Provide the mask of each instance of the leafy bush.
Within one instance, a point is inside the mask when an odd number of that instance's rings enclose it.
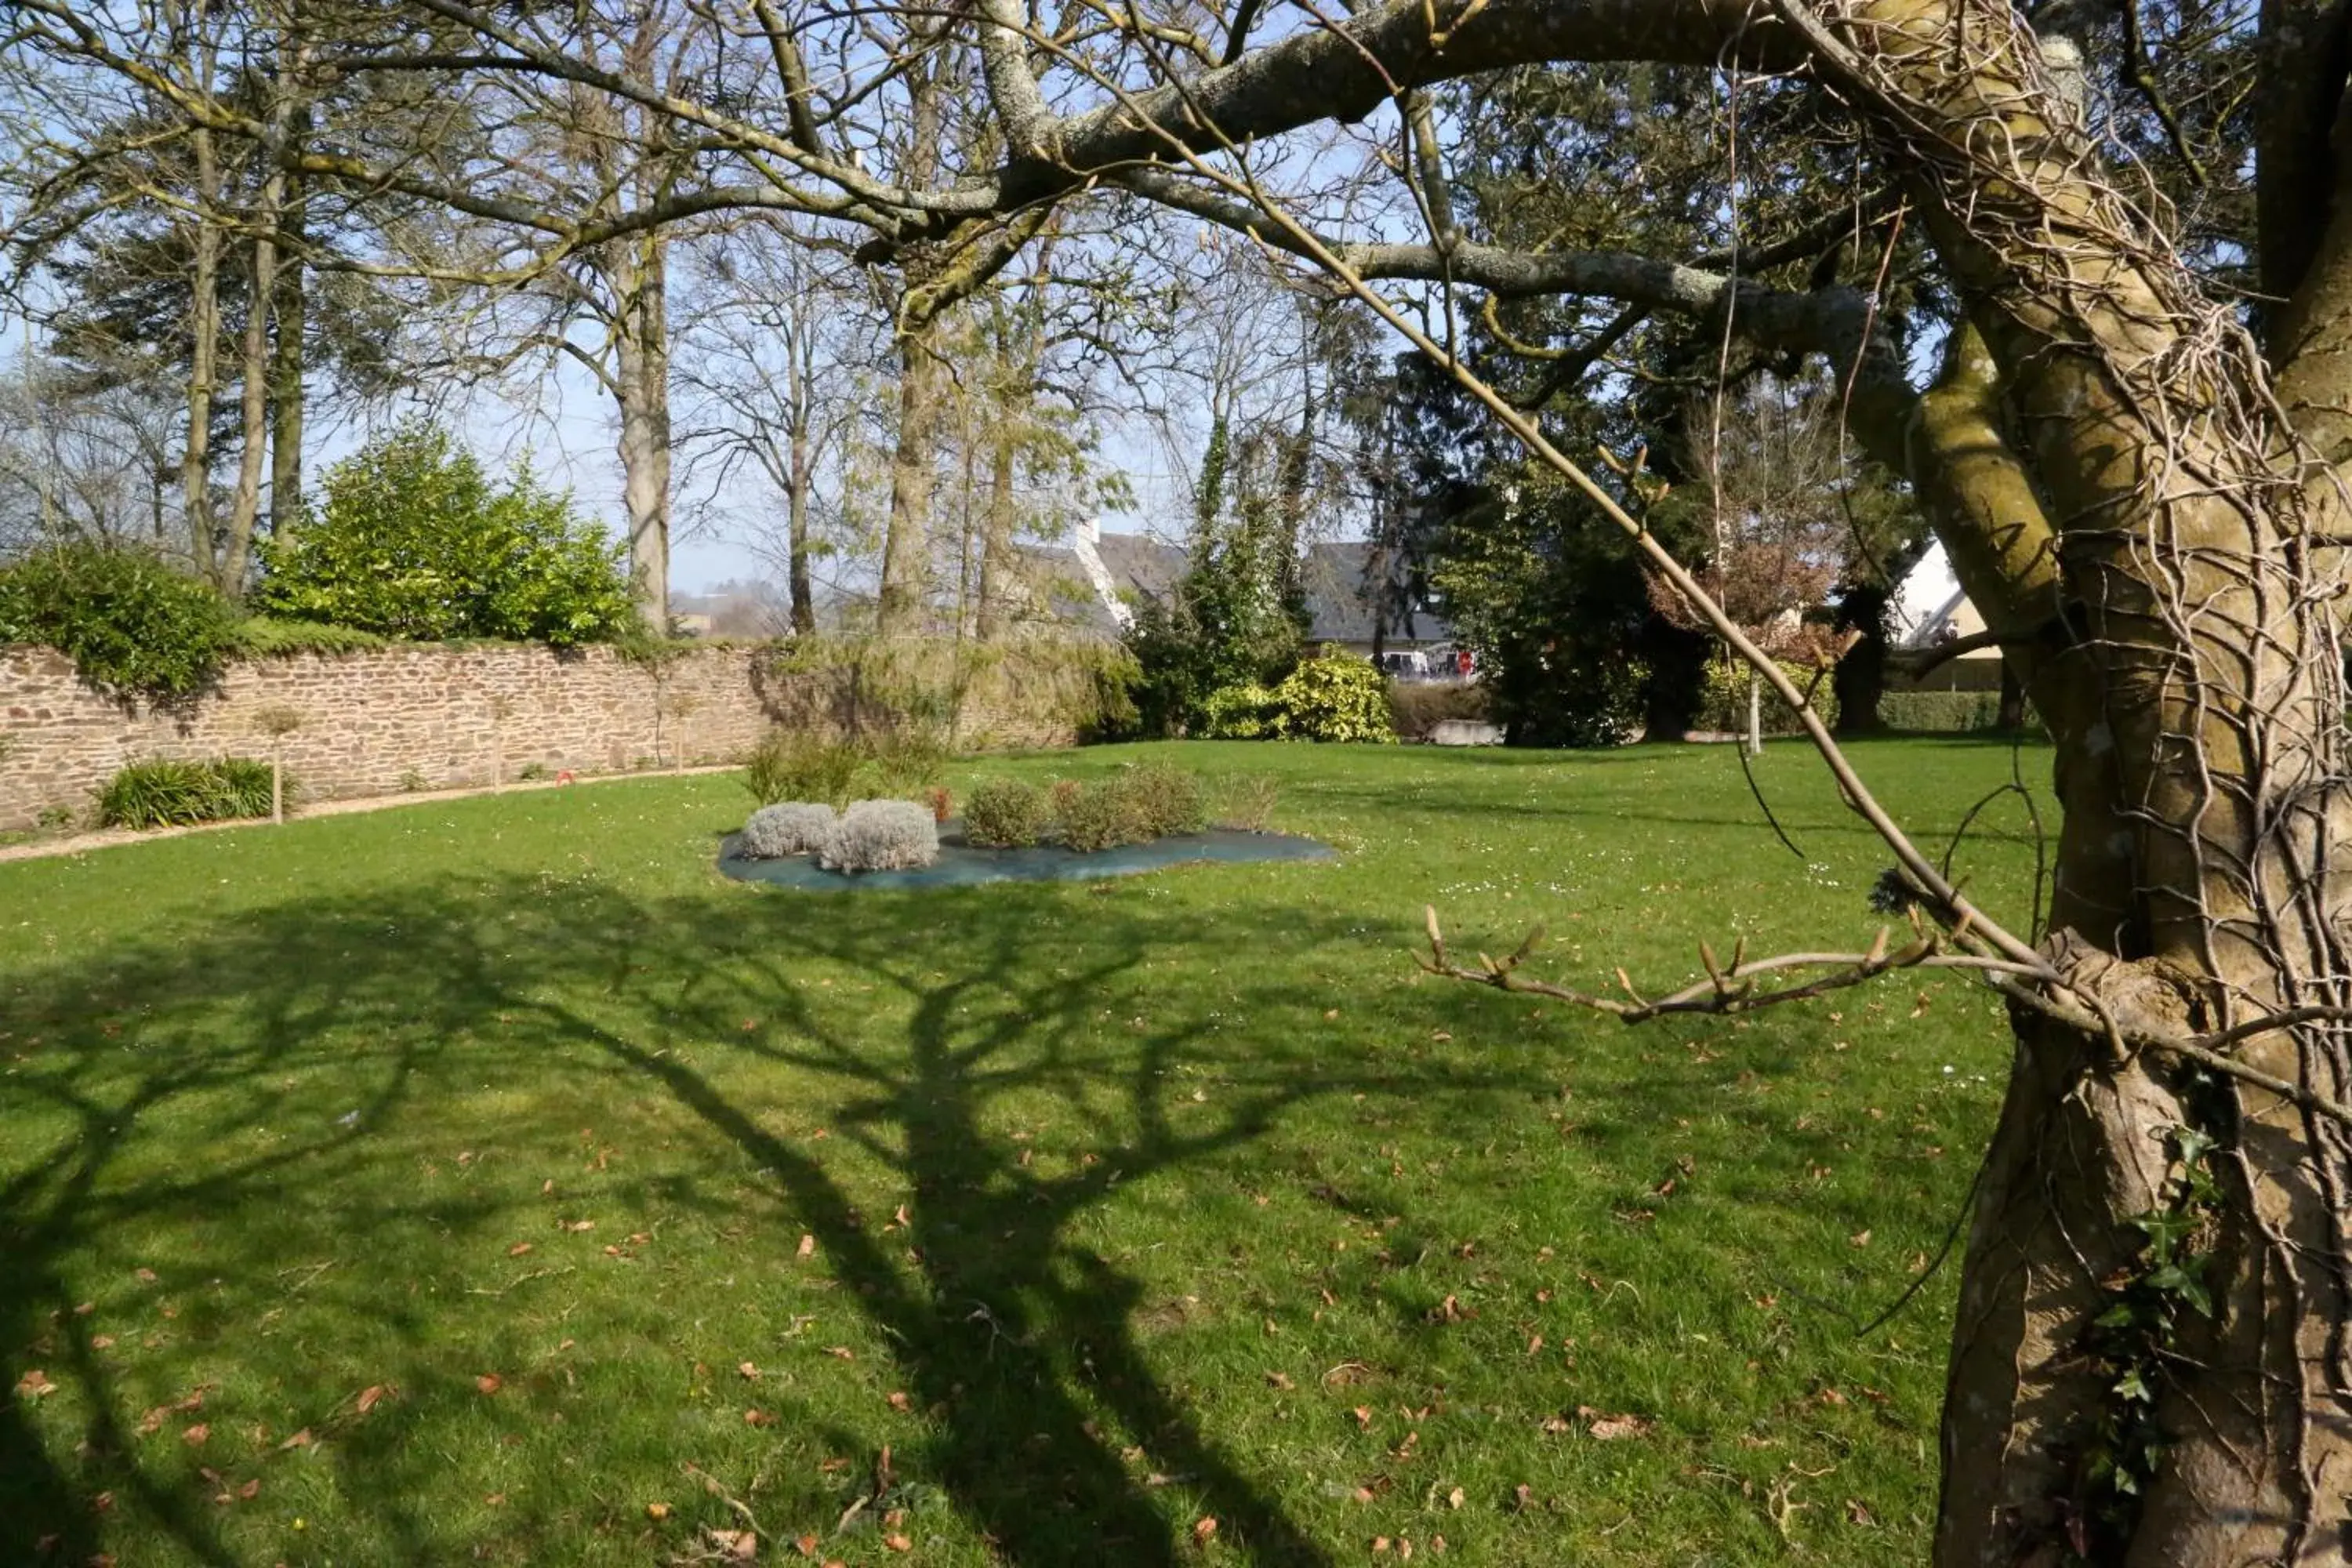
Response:
[[[1278,783],[1269,775],[1258,774],[1231,775],[1218,782],[1214,818],[1218,826],[1251,832],[1264,832],[1268,827],[1278,795]]]
[[[1696,730],[1743,735],[1747,731],[1749,670],[1746,663],[1718,658],[1707,667],[1699,712],[1692,726]],[[1785,664],[1781,668],[1801,692],[1811,690],[1811,702],[1825,724],[1834,727],[1837,709],[1832,679],[1809,667]],[[1796,715],[1768,686],[1761,692],[1760,729],[1765,735],[1787,736],[1803,733]]]
[[[1328,645],[1303,663],[1273,691],[1276,731],[1286,738],[1336,742],[1394,741],[1395,733],[1391,722],[1386,679],[1371,663],[1333,645]]]
[[[1209,807],[1200,781],[1188,772],[1161,763],[1147,763],[1126,768],[1105,785],[1118,799],[1139,839],[1199,833],[1207,826]]]
[[[543,489],[527,468],[499,488],[445,428],[412,420],[328,470],[319,509],[259,548],[265,573],[257,599],[271,615],[421,640],[485,637],[542,641],[559,646],[619,639],[638,624],[620,550],[593,521],[574,515],[570,498]]]
[[[1076,853],[1092,853],[1124,845],[1141,842],[1151,836],[1143,830],[1123,793],[1108,784],[1084,784],[1073,780],[1057,781],[1053,796],[1057,834],[1064,846]]]
[[[1388,696],[1392,726],[1401,738],[1424,741],[1438,724],[1450,721],[1486,721],[1491,708],[1484,688],[1466,682],[1391,682]]]
[[[1038,843],[1051,817],[1051,810],[1045,792],[1024,780],[990,777],[974,785],[966,796],[963,819],[966,840],[975,846],[992,847],[1026,847]]]
[[[79,542],[42,549],[0,570],[0,642],[42,643],[69,655],[85,679],[121,693],[179,698],[203,689],[214,681],[231,640],[232,613],[218,594],[145,552]]]
[[[862,748],[851,743],[825,740],[806,732],[772,729],[747,758],[743,782],[757,802],[763,806],[789,801],[819,802],[839,806],[848,804],[866,759]]]
[[[754,812],[745,824],[739,839],[740,854],[747,858],[778,858],[820,849],[826,842],[838,818],[835,807],[828,804],[793,802],[767,805]]]
[[[1276,733],[1276,700],[1273,692],[1257,683],[1244,683],[1217,689],[1198,703],[1195,732],[1205,738],[1242,740],[1265,739]]]
[[[819,863],[829,869],[851,872],[914,868],[927,866],[936,859],[939,847],[936,822],[928,807],[904,800],[864,800],[853,803],[833,826],[818,854]]]
[[[208,762],[184,762],[163,759],[131,764],[117,772],[100,795],[98,815],[100,826],[141,828],[270,816],[272,801],[272,772],[269,763],[244,758],[225,758]],[[286,788],[290,799],[294,786],[289,776]]]

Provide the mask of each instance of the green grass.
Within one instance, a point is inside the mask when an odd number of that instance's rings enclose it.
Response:
[[[1696,946],[1866,943],[1878,851],[1795,746],[1775,746],[1757,772],[1803,860],[1772,841],[1727,747],[1561,755],[1238,745],[1153,748],[1202,771],[1278,771],[1277,823],[1339,846],[1337,864],[1189,868],[1115,882],[816,898],[721,881],[710,860],[751,801],[726,775],[442,802],[0,867],[0,1562],[171,1563],[659,1563],[751,1515],[782,1554],[804,1533],[845,1563],[1356,1563],[1384,1536],[1480,1563],[1914,1563],[1925,1555],[1950,1276],[1872,1337],[1853,1333],[1945,1237],[1990,1125],[2007,1052],[1999,1010],[1955,980],[1913,977],[1752,1019],[1637,1027],[1418,975],[1405,955],[1432,901],[1465,952],[1549,924],[1545,971],[1598,987],[1617,965],[1656,985],[1694,973]],[[2004,746],[1916,740],[1857,747],[1864,769],[1931,838],[2010,772]],[[2032,864],[2020,814],[2006,802],[1982,818],[1959,862],[1994,909],[2022,905]],[[1114,749],[997,765],[1035,777],[1109,768]],[[1655,1425],[1604,1442],[1592,1422],[1622,1414]]]

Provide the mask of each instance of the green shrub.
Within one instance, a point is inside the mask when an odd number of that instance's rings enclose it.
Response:
[[[1119,801],[1139,840],[1202,832],[1208,822],[1208,805],[1201,782],[1190,773],[1163,763],[1145,763],[1124,769],[1105,785]]]
[[[1999,724],[2000,694],[1995,691],[1888,691],[1880,697],[1879,712],[1882,722],[1891,730],[1929,732],[1974,732],[1997,731]],[[2029,714],[2029,727],[2038,727],[2039,721]]]
[[[327,471],[320,507],[259,547],[264,574],[256,599],[270,615],[419,640],[481,637],[541,641],[559,646],[618,639],[638,625],[620,549],[593,521],[574,514],[570,498],[542,489],[527,468],[499,489],[446,429],[425,421],[404,423]]]
[[[225,758],[208,762],[184,762],[163,759],[131,764],[117,772],[100,795],[98,818],[102,826],[142,828],[270,816],[272,801],[270,763],[247,758]],[[290,775],[285,784],[289,800],[295,790]]]
[[[69,655],[85,679],[120,693],[170,698],[192,695],[213,683],[230,643],[232,615],[220,595],[149,553],[132,549],[79,543],[43,548],[0,570],[0,642],[42,643]]]
[[[1217,689],[1198,703],[1195,733],[1204,738],[1241,740],[1263,739],[1276,733],[1276,701],[1274,693],[1261,684],[1244,683]]]
[[[1720,658],[1707,667],[1699,711],[1691,727],[1696,731],[1743,735],[1747,731],[1749,669],[1746,663]],[[1824,724],[1834,728],[1838,706],[1831,677],[1804,665],[1783,664],[1781,668],[1800,692],[1810,692],[1810,700]],[[1767,736],[1787,736],[1803,733],[1796,715],[1768,686],[1761,692],[1760,730]]]
[[[1037,844],[1053,815],[1045,792],[1024,780],[990,777],[975,784],[966,795],[963,816],[965,837],[973,846],[995,847],[1025,847]]]
[[[1285,738],[1335,742],[1382,742],[1394,741],[1385,677],[1367,660],[1333,645],[1328,645],[1300,665],[1273,691],[1276,731]]]
[[[1482,687],[1467,682],[1391,681],[1388,693],[1391,724],[1400,737],[1409,740],[1425,740],[1438,724],[1450,721],[1487,721],[1490,710],[1487,694]]]
[[[1107,784],[1085,784],[1070,780],[1057,781],[1052,795],[1058,837],[1065,847],[1077,853],[1090,853],[1146,840],[1150,835],[1142,830],[1129,802],[1120,791]]]
[[[1219,780],[1216,791],[1215,822],[1221,826],[1252,832],[1266,831],[1278,796],[1278,782],[1265,774],[1236,774]]]
[[[825,740],[806,732],[772,729],[747,759],[743,783],[761,806],[793,801],[845,806],[851,798],[866,759],[862,748],[851,743]]]

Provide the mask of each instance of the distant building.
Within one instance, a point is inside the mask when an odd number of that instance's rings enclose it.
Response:
[[[1921,651],[1986,631],[1985,623],[1958,584],[1942,543],[1937,541],[1897,586],[1889,605],[1889,637],[1896,652]],[[1956,656],[1928,671],[1917,684],[1925,689],[1973,690],[2000,689],[2001,656],[1998,647],[1986,647]]]

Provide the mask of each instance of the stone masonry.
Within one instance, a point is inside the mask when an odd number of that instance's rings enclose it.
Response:
[[[326,799],[512,782],[526,769],[604,773],[736,759],[774,726],[835,728],[843,683],[838,669],[782,673],[768,649],[740,647],[701,647],[655,664],[633,661],[608,648],[396,647],[349,653],[273,656],[232,662],[211,692],[180,704],[122,700],[81,679],[69,658],[45,647],[0,646],[0,831],[30,826],[50,806],[86,815],[95,793],[124,764],[152,758],[268,757],[272,742],[258,721],[265,710],[290,709],[301,721],[282,742],[284,763],[306,799]],[[1033,746],[1069,744],[1082,718],[1070,705],[1070,681],[1033,679],[1056,652],[1047,647],[968,680],[958,721],[967,743]]]

